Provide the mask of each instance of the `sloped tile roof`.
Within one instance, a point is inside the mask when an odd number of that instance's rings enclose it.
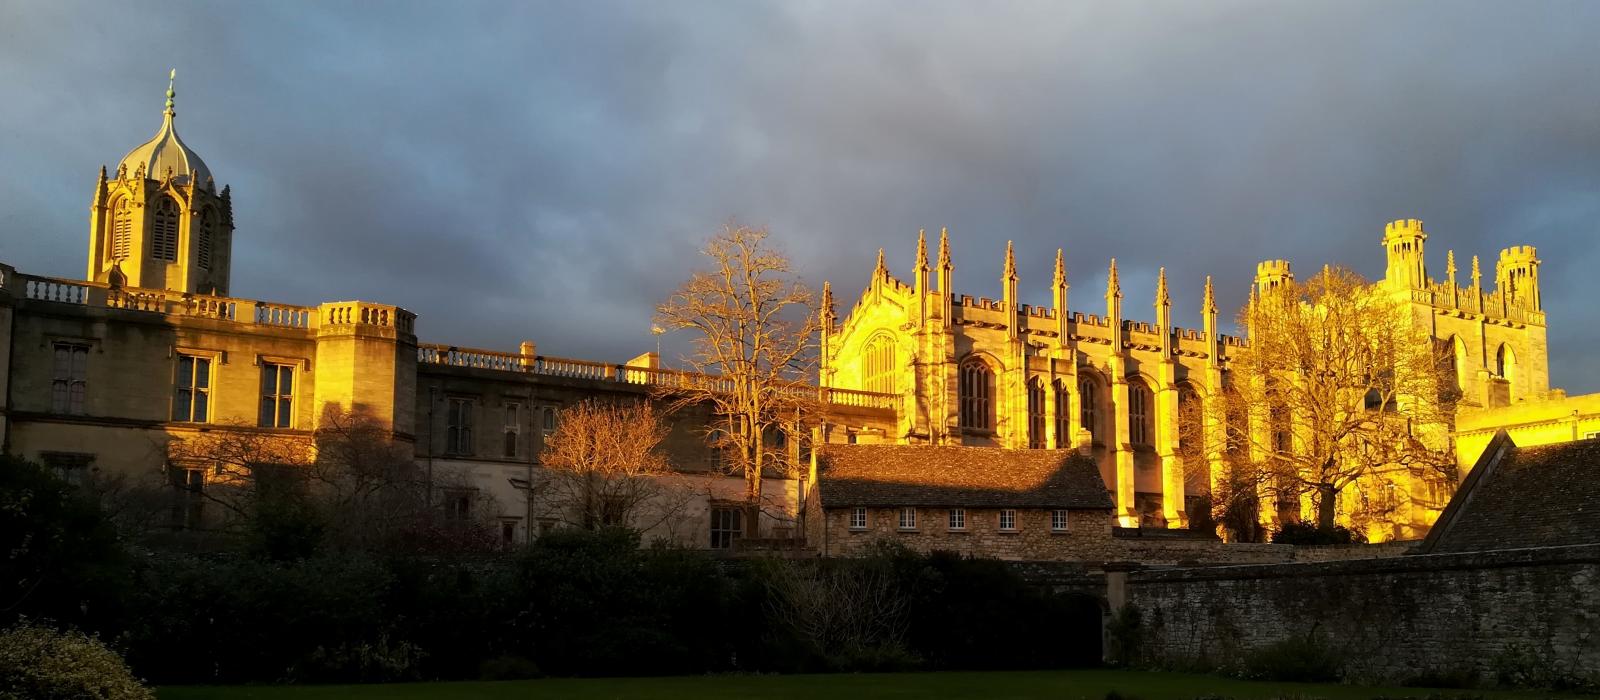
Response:
[[[1523,448],[1510,445],[1498,459],[1486,449],[1485,459],[1477,466],[1452,499],[1425,545],[1428,552],[1463,552],[1600,543],[1600,440],[1595,439]]]
[[[824,508],[865,506],[872,507],[924,506],[928,507],[1113,509],[1113,503],[1092,459],[1067,451],[1043,450],[1009,450],[992,448],[879,445],[830,445],[819,450],[819,494]]]

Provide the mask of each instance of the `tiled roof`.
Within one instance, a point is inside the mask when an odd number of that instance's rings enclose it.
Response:
[[[1069,451],[1041,450],[1006,450],[993,448],[878,445],[831,445],[819,450],[819,493],[823,507],[972,507],[1112,509],[1113,504],[1093,460]]]
[[[1462,552],[1600,543],[1600,440],[1595,439],[1528,447],[1516,447],[1504,434],[1497,436],[1445,510],[1421,550],[1429,552]]]

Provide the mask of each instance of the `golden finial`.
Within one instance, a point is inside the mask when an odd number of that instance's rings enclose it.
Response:
[[[1066,287],[1066,275],[1064,265],[1064,254],[1062,249],[1058,248],[1054,270],[1054,286],[1059,287]]]
[[[884,249],[880,247],[878,253],[875,271],[875,275],[882,276],[887,274]]]
[[[1474,288],[1479,288],[1481,285],[1481,277],[1478,256],[1474,255],[1472,259],[1471,276],[1472,274],[1472,283]]]
[[[1013,246],[1013,242],[1008,240],[1004,265],[1003,278],[1007,280],[1013,280],[1017,279],[1017,275],[1014,257]]]
[[[948,231],[946,227],[941,227],[940,242],[938,257],[938,264],[941,269],[951,269],[951,259],[948,240]]]
[[[1168,285],[1164,266],[1159,269],[1155,306],[1158,308],[1166,306],[1170,306],[1170,296],[1168,292]]]
[[[1120,285],[1115,258],[1111,258],[1107,284],[1107,298],[1121,298]]]
[[[1453,288],[1456,283],[1456,275],[1457,269],[1454,257],[1453,250],[1447,250],[1447,257],[1446,272],[1449,283]]]
[[[827,320],[835,319],[834,301],[830,282],[825,279],[822,291],[821,310],[823,318]]]
[[[166,93],[166,114],[170,116],[175,114],[174,108],[175,88],[175,68],[169,72],[169,87]]]
[[[1202,309],[1202,313],[1208,315],[1212,315],[1216,313],[1217,309],[1215,303],[1212,277],[1208,275],[1206,278]]]
[[[920,272],[928,269],[928,263],[925,236],[925,230],[919,229],[916,258],[916,270]]]

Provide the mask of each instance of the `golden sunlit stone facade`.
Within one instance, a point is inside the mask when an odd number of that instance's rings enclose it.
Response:
[[[867,287],[842,322],[833,311],[831,288],[825,290],[822,381],[825,386],[894,393],[897,421],[892,431],[863,430],[852,439],[863,442],[1086,450],[1096,459],[1123,526],[1186,527],[1193,506],[1225,466],[1220,450],[1183,450],[1185,439],[1220,447],[1222,426],[1184,425],[1180,415],[1200,422],[1212,410],[1185,410],[1189,401],[1205,403],[1227,387],[1229,356],[1245,341],[1219,333],[1219,311],[1209,279],[1199,302],[1201,329],[1175,327],[1164,269],[1152,294],[1154,321],[1131,320],[1114,259],[1096,312],[1070,311],[1065,255],[1058,249],[1049,307],[1021,304],[1013,247],[1008,242],[1001,267],[999,299],[979,298],[953,292],[948,232],[941,232],[937,257],[930,263],[925,236],[919,235],[915,267],[908,283],[890,274],[881,254]],[[1458,286],[1453,252],[1447,256],[1446,280],[1434,281],[1425,268],[1425,233],[1420,220],[1400,220],[1387,225],[1383,240],[1389,267],[1381,284],[1403,300],[1417,326],[1450,349],[1464,408],[1494,407],[1543,398],[1548,392],[1544,317],[1538,295],[1538,259],[1531,247],[1512,247],[1500,253],[1494,291],[1486,291],[1474,257],[1470,287]],[[1368,530],[1375,539],[1418,536],[1436,516],[1451,488],[1397,471],[1384,473],[1384,484],[1356,489],[1345,498],[1390,498],[1392,522]],[[1260,294],[1294,276],[1288,261],[1272,260],[1258,264],[1255,284]],[[1276,519],[1276,508],[1264,508],[1263,518]]]

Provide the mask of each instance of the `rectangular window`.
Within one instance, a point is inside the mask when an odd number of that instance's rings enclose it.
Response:
[[[520,403],[512,402],[505,404],[504,421],[504,457],[515,458],[519,453],[520,421]]]
[[[444,492],[444,499],[445,515],[447,519],[457,521],[466,521],[472,517],[474,498],[475,494],[469,490],[453,490]]]
[[[294,369],[292,365],[263,363],[261,375],[261,400],[258,418],[259,427],[292,428],[293,407]]]
[[[84,414],[84,403],[86,392],[86,371],[89,346],[81,344],[59,342],[54,344],[54,368],[52,378],[52,412],[60,414]]]
[[[857,507],[852,509],[850,516],[849,525],[850,529],[865,529],[867,526],[867,515],[866,508],[862,507]]]
[[[473,455],[473,413],[474,403],[472,399],[462,398],[448,398],[447,403],[446,430],[446,453],[454,455]]]
[[[538,523],[538,535],[541,537],[553,533],[557,526],[557,521],[553,519],[540,519]]]
[[[729,549],[733,547],[733,542],[742,536],[742,509],[731,507],[717,507],[710,510],[710,547],[714,549]]]
[[[999,513],[999,529],[1003,531],[1016,531],[1016,511],[1013,509],[1002,509]]]
[[[965,513],[964,509],[957,508],[948,510],[948,530],[965,530]]]
[[[915,508],[909,507],[900,509],[899,515],[898,528],[902,530],[915,530],[917,527],[917,512]]]
[[[187,467],[173,467],[170,472],[174,491],[174,500],[171,512],[172,526],[176,529],[199,529],[203,523],[203,513],[205,476],[203,468]]]
[[[548,439],[555,432],[557,425],[557,408],[553,406],[546,406],[543,411],[542,424],[542,434],[543,438]]]
[[[81,486],[87,481],[95,455],[91,453],[75,453],[47,451],[40,453],[40,461],[64,481],[72,486]]]
[[[210,391],[212,358],[189,355],[179,355],[177,365],[172,415],[172,421],[206,423],[209,417]]]
[[[515,544],[516,540],[516,528],[517,522],[514,520],[501,520],[501,538],[502,544],[507,546]]]
[[[1054,532],[1065,532],[1068,528],[1068,511],[1064,509],[1056,509],[1051,511],[1051,530]]]

